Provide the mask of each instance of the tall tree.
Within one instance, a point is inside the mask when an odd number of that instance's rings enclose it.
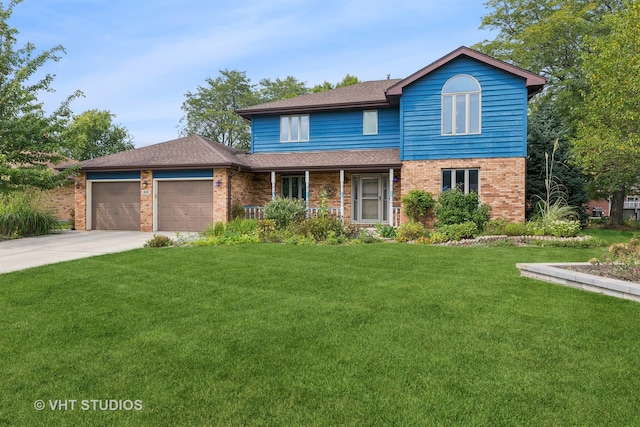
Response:
[[[624,9],[624,0],[489,0],[484,4],[491,12],[482,19],[481,29],[497,30],[498,34],[494,40],[486,40],[473,47],[491,55],[543,75],[549,79],[545,91],[553,93],[558,106],[558,112],[571,120],[572,125],[574,108],[581,100],[579,96],[580,90],[584,89],[584,77],[582,63],[585,54],[591,50],[587,40],[605,34],[609,31],[608,24],[603,17]]]
[[[62,143],[59,137],[62,130],[66,125],[70,114],[69,103],[78,93],[71,96],[51,114],[47,115],[38,99],[40,92],[53,92],[51,85],[54,77],[49,73],[38,79],[38,74],[49,61],[59,61],[64,51],[63,46],[56,46],[50,49],[38,52],[31,42],[22,47],[16,47],[18,30],[7,24],[14,8],[21,1],[12,0],[5,10],[0,2],[0,193],[31,186],[50,188],[57,186],[66,178],[63,174],[56,175],[49,169],[48,164],[58,164],[65,158],[60,154]]]
[[[605,21],[611,25],[612,31],[607,35],[591,39],[590,49],[592,53],[583,55],[582,60],[588,89],[584,95],[576,137],[573,142],[576,161],[593,179],[593,189],[603,196],[612,196],[611,221],[613,225],[622,224],[624,197],[627,192],[640,182],[640,95],[640,55],[640,4],[631,0],[627,0],[627,9],[606,17]]]
[[[72,121],[62,134],[64,140],[67,147],[64,151],[70,158],[80,161],[115,153],[135,148],[131,136],[126,128],[122,126],[114,124],[112,120],[115,115],[106,110],[91,109],[73,117]]]
[[[195,92],[187,92],[185,101],[182,106],[185,115],[181,120],[182,125],[181,133],[185,135],[196,134],[212,139],[225,145],[242,149],[250,148],[250,129],[246,122],[233,111],[253,105],[258,102],[258,97],[254,91],[250,81],[245,72],[224,69],[216,79],[207,78],[205,86],[199,86]]]
[[[528,140],[526,186],[527,199],[528,203],[527,210],[528,215],[534,213],[536,205],[540,200],[545,200],[547,191],[545,180],[548,178],[545,173],[552,154],[555,161],[551,185],[554,189],[550,203],[554,204],[560,197],[568,205],[576,208],[583,216],[585,213],[583,207],[589,200],[586,190],[586,178],[579,167],[571,162],[569,135],[569,127],[564,123],[564,119],[557,111],[557,105],[549,94],[543,94],[540,98],[530,114],[528,125]]]
[[[291,98],[310,93],[306,83],[298,80],[295,77],[289,76],[282,80],[276,77],[275,81],[270,79],[262,79],[259,84],[258,94],[260,98],[260,102],[268,102]]]
[[[347,73],[344,78],[339,82],[334,85],[327,81],[325,81],[321,84],[315,85],[310,91],[314,93],[326,91],[337,88],[349,86],[360,82],[357,76],[353,76]]]

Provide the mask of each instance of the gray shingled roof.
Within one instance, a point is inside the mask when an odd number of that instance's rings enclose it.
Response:
[[[80,168],[85,171],[110,170],[168,169],[189,168],[240,168],[253,171],[290,170],[321,170],[383,168],[400,166],[399,149],[367,150],[344,150],[290,153],[266,153],[250,154],[195,135],[187,137],[80,162]]]
[[[242,166],[236,157],[241,151],[226,146],[196,135],[192,135],[183,138],[113,154],[80,162],[81,170],[106,169],[133,169],[150,168],[154,169],[175,168],[214,167],[233,167]]]
[[[267,114],[275,112],[282,113],[302,111],[309,111],[340,108],[340,107],[361,108],[390,105],[385,94],[386,89],[400,82],[400,79],[388,79],[384,80],[363,82],[348,86],[335,89],[272,102],[258,105],[235,111],[243,117],[248,118],[256,114]]]

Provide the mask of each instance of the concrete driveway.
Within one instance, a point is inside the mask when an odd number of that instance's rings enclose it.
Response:
[[[143,247],[144,243],[155,234],[161,234],[174,238],[176,233],[162,232],[110,231],[95,231],[65,231],[55,234],[4,241],[0,241],[0,273],[4,273],[43,265],[109,253],[120,252]]]

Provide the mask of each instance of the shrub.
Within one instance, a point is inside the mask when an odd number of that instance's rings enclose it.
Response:
[[[50,213],[44,206],[44,202],[39,198],[37,193],[29,191],[5,194],[0,196],[0,236],[6,236],[15,238],[33,235],[43,235],[60,228],[60,224],[57,218]]]
[[[434,206],[435,202],[432,196],[429,192],[422,190],[410,190],[402,199],[406,216],[412,221],[417,222],[421,222],[427,217]]]
[[[382,238],[394,238],[396,234],[396,230],[394,226],[379,224],[375,224],[375,228]]]
[[[166,236],[154,234],[153,237],[145,242],[144,247],[149,247],[153,248],[166,247],[171,246],[173,243],[172,239]]]
[[[305,216],[305,204],[303,200],[295,200],[287,198],[278,198],[269,202],[265,207],[265,218],[274,220],[277,228],[284,229],[291,223],[296,223],[302,221]]]
[[[545,234],[549,234],[558,237],[575,237],[580,232],[581,226],[580,221],[576,220],[569,221],[567,220],[563,220],[559,221],[555,221],[548,224],[545,230]]]
[[[400,225],[396,231],[396,241],[404,242],[413,241],[419,238],[419,237],[428,236],[428,232],[422,223],[413,221],[409,221]]]
[[[438,232],[445,234],[449,240],[458,241],[465,239],[472,239],[476,237],[478,233],[478,229],[477,224],[471,221],[467,221],[462,223],[445,225],[439,227]]]
[[[508,222],[505,226],[504,230],[504,234],[511,236],[522,236],[529,235],[529,231],[526,223],[522,223]]]
[[[335,236],[343,235],[343,227],[341,222],[342,221],[336,218],[324,217],[319,217],[315,218],[309,218],[302,221],[297,225],[296,229],[297,233],[303,236],[308,236],[312,237],[317,241],[325,241],[331,233]]]
[[[234,219],[244,219],[245,217],[245,212],[244,208],[241,204],[237,203],[236,203],[232,205],[231,214],[231,218]]]
[[[466,194],[457,189],[452,189],[440,193],[437,204],[435,208],[435,213],[439,226],[444,225],[458,224],[470,221],[474,222],[479,230],[483,230],[485,225],[490,220],[490,208],[487,204],[480,205],[478,194],[473,192]]]
[[[509,223],[507,219],[503,218],[498,218],[500,219],[491,220],[486,223],[484,229],[484,233],[488,235],[502,235],[506,234],[506,227]]]

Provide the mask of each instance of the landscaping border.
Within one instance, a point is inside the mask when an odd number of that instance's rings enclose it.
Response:
[[[588,274],[563,268],[569,266],[580,266],[591,265],[588,263],[520,263],[515,265],[521,271],[521,276],[567,286],[629,300],[640,302],[640,284]]]

